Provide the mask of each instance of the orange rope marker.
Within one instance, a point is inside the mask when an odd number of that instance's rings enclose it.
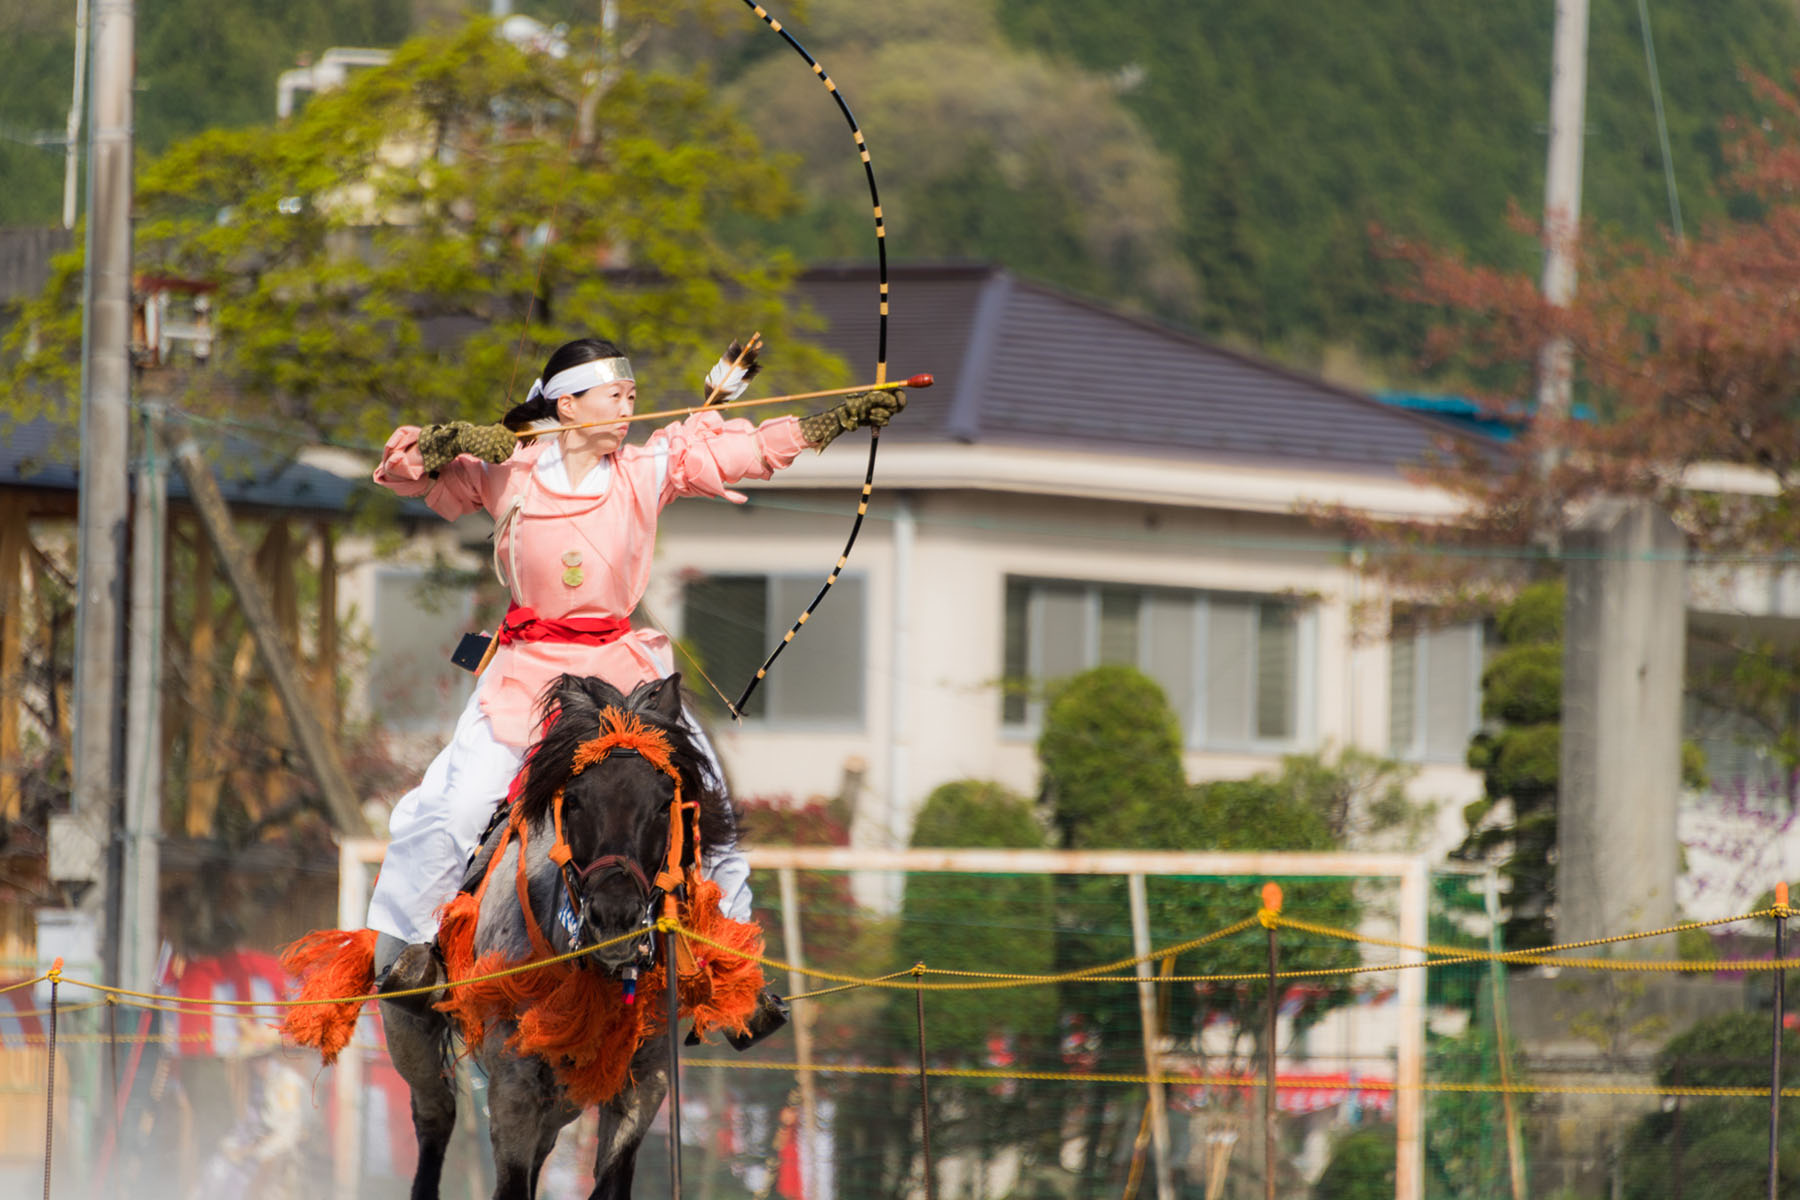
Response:
[[[1273,928],[1275,920],[1280,915],[1283,901],[1283,891],[1278,883],[1271,881],[1264,884],[1261,890],[1262,909],[1258,914],[1259,921],[1266,928]]]

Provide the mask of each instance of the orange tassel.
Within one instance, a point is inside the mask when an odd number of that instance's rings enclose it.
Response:
[[[366,996],[373,988],[375,931],[365,929],[352,931],[332,930],[314,931],[284,949],[279,959],[284,970],[300,982],[293,998],[307,1000]],[[332,1064],[353,1035],[363,1001],[359,999],[337,1004],[316,1004],[287,1009],[281,1027],[284,1036],[294,1043],[318,1049],[326,1066]]]
[[[620,982],[571,960],[539,969],[451,988],[438,1007],[455,1020],[467,1046],[477,1047],[496,1023],[512,1017],[518,1024],[507,1044],[515,1053],[538,1056],[548,1062],[573,1103],[583,1106],[609,1101],[630,1082],[630,1063],[638,1048],[666,1028],[666,1015],[660,1003],[623,1004]],[[682,1016],[692,1016],[702,1037],[714,1029],[742,1031],[764,983],[759,965],[747,957],[706,947],[698,971],[678,981]],[[473,897],[460,896],[444,910],[438,938],[453,982],[512,967],[497,953],[473,956],[476,907]],[[717,906],[722,893],[717,885],[690,875],[689,894],[694,898],[683,906],[683,923],[696,932],[746,954],[761,954],[764,942],[760,927],[724,918]],[[659,996],[665,985],[661,966],[646,970],[637,983],[641,996]]]

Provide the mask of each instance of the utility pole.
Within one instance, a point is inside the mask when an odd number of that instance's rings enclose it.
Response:
[[[123,987],[153,991],[161,942],[159,928],[159,881],[163,759],[161,690],[165,586],[168,459],[163,442],[160,412],[147,408],[141,418],[132,525],[125,758],[119,971]]]
[[[1544,215],[1545,253],[1541,283],[1542,294],[1553,306],[1567,307],[1576,288],[1576,248],[1581,209],[1589,0],[1556,0]],[[1557,337],[1547,342],[1540,352],[1537,387],[1538,414],[1552,419],[1566,417],[1571,406],[1572,350],[1566,338]]]
[[[80,433],[79,532],[74,683],[71,811],[52,819],[49,852],[51,875],[93,920],[103,953],[102,973],[110,983],[117,980],[112,857],[122,782],[119,670],[128,503],[131,298],[132,95],[134,68],[134,0],[95,0],[90,100],[89,161]]]

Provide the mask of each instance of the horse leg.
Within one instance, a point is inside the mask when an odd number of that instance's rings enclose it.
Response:
[[[447,1054],[448,1025],[441,1015],[426,1009],[422,1012],[399,1003],[384,1001],[381,1005],[384,1029],[390,1057],[396,1070],[410,1087],[413,1123],[418,1147],[418,1163],[410,1194],[412,1200],[437,1200],[447,1146],[455,1126],[456,1104],[453,1069]]]
[[[665,1037],[646,1042],[634,1057],[633,1074],[637,1082],[598,1108],[598,1149],[594,1174],[596,1182],[588,1200],[630,1200],[635,1169],[635,1157],[653,1118],[668,1093],[667,1045]]]
[[[484,1060],[489,1075],[488,1094],[491,1141],[496,1173],[494,1200],[531,1200],[537,1193],[539,1170],[553,1145],[560,1128],[572,1114],[549,1067],[536,1057],[520,1058],[507,1053]]]

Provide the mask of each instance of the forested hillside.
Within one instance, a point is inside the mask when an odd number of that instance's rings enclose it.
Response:
[[[1379,292],[1380,273],[1364,269],[1368,222],[1460,246],[1488,262],[1530,263],[1534,248],[1506,229],[1509,197],[1534,216],[1541,209],[1553,13],[1551,0],[1515,5],[1482,0],[1294,0],[1256,5],[1234,0],[1119,0],[1104,6],[1073,6],[1052,0],[1000,0],[1003,25],[1015,39],[1111,75],[1180,174],[1184,250],[1205,281],[1203,324],[1267,344],[1347,339],[1389,353],[1407,346],[1410,321]],[[1793,0],[1650,0],[1650,12],[1683,217],[1689,227],[1720,212],[1721,120],[1753,110],[1744,68],[1787,82],[1800,58],[1800,23]],[[1650,235],[1671,222],[1637,0],[1591,0],[1584,216]]]
[[[1553,4],[1398,0],[1124,0],[1084,7],[1046,0],[809,0],[791,24],[845,86],[876,151],[895,255],[993,259],[1024,273],[1315,366],[1332,360],[1341,374],[1394,379],[1407,373],[1423,317],[1387,294],[1391,270],[1370,253],[1370,223],[1463,248],[1480,260],[1529,266],[1536,250],[1505,223],[1510,200],[1532,215],[1541,203]],[[432,18],[488,9],[486,0],[165,0],[139,7],[139,141],[147,154],[206,126],[271,120],[277,73],[330,45],[393,45]],[[770,147],[792,153],[806,208],[762,234],[808,259],[868,257],[867,213],[854,201],[862,182],[838,117],[788,51],[733,5],[720,2],[717,25],[659,34],[660,52],[733,98]],[[1800,53],[1795,0],[1649,0],[1682,213],[1688,228],[1722,213],[1722,120],[1754,111],[1746,69],[1787,81]],[[1671,224],[1637,0],[1593,0],[1584,211],[1590,218],[1646,235]],[[59,136],[69,99],[73,1],[0,0],[0,36],[10,48],[0,94],[0,225],[47,224],[58,219],[61,146],[28,143]],[[552,20],[592,18],[599,0],[519,4]]]
[[[415,23],[413,0],[161,0],[136,5],[138,71],[135,118],[140,154],[157,154],[174,140],[213,126],[241,126],[274,119],[276,77],[302,54],[314,54],[333,45],[392,46],[404,38]],[[60,221],[64,158],[61,139],[72,96],[75,0],[0,0],[0,45],[6,46],[6,63],[0,77],[0,226],[47,225]]]

